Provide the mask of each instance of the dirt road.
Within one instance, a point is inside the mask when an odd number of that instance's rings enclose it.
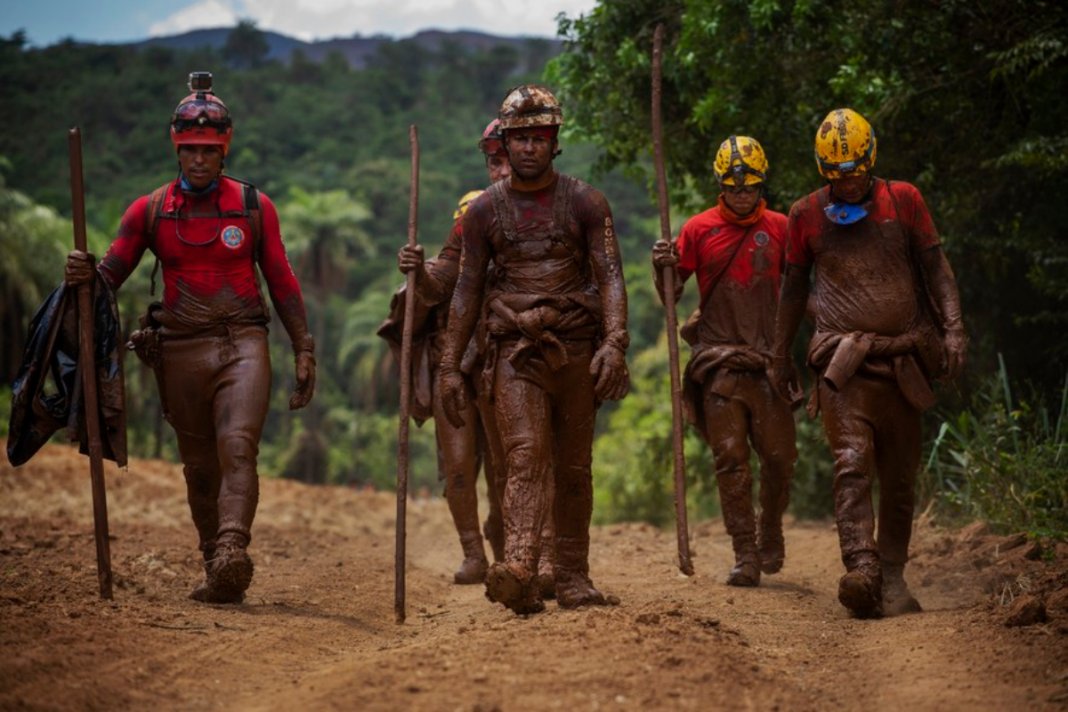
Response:
[[[87,465],[68,448],[50,445],[22,469],[0,468],[0,710],[139,710],[710,710],[1041,710],[1068,709],[1068,550],[1036,551],[1018,538],[989,536],[980,525],[951,533],[920,521],[908,577],[926,612],[878,621],[851,621],[834,599],[840,564],[830,523],[794,523],[787,529],[787,567],[756,589],[731,589],[722,582],[732,557],[719,521],[699,523],[694,532],[696,577],[684,578],[674,567],[674,534],[637,523],[598,528],[593,532],[592,575],[600,587],[623,601],[616,607],[563,612],[551,603],[543,614],[522,618],[487,602],[480,588],[451,585],[459,551],[443,500],[420,500],[409,504],[408,620],[399,626],[393,620],[393,495],[265,479],[251,552],[258,568],[244,606],[203,606],[185,598],[201,574],[177,465],[135,459],[124,473],[107,464],[115,597],[110,603],[98,600]],[[1044,602],[1047,622],[1009,628],[1003,623],[1026,604]]]

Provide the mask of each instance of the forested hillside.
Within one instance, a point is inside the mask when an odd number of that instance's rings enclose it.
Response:
[[[878,3],[862,7],[840,2],[629,0],[602,4],[585,18],[561,22],[562,46],[537,40],[466,43],[458,36],[433,46],[411,40],[381,42],[359,67],[339,53],[295,52],[286,62],[269,58],[267,42],[252,25],[242,24],[216,49],[63,44],[32,50],[20,34],[0,39],[0,77],[8,123],[0,133],[0,234],[4,251],[0,319],[5,335],[0,368],[9,383],[32,309],[59,279],[70,240],[66,132],[77,124],[84,132],[87,204],[93,250],[103,252],[127,203],[176,174],[166,123],[191,70],[210,70],[236,121],[228,173],[254,182],[276,199],[291,260],[302,279],[321,356],[317,397],[309,410],[294,418],[284,407],[293,376],[287,346],[274,339],[275,398],[260,458],[265,473],[283,475],[312,470],[320,481],[391,486],[396,454],[396,374],[386,346],[374,333],[400,280],[394,257],[406,234],[409,178],[408,125],[418,124],[422,151],[419,236],[432,254],[446,236],[457,197],[486,181],[476,141],[510,85],[545,80],[563,99],[566,125],[558,168],[593,182],[609,196],[619,226],[630,298],[632,394],[603,413],[594,455],[598,518],[670,521],[670,416],[662,312],[652,293],[648,249],[659,231],[650,194],[649,58],[654,25],[666,23],[664,116],[674,225],[715,198],[710,162],[720,141],[732,132],[757,136],[770,154],[772,207],[781,210],[821,183],[811,158],[817,121],[836,106],[852,106],[871,118],[879,138],[877,175],[916,183],[927,199],[961,286],[971,345],[967,375],[927,420],[931,444],[924,493],[950,512],[1038,532],[1064,532],[1068,493],[1063,477],[1068,343],[1068,225],[1059,199],[1068,190],[1068,136],[1063,119],[1068,85],[1068,14],[1059,2]],[[799,415],[801,457],[792,506],[796,515],[818,517],[830,511],[827,459],[818,425]],[[132,358],[127,361],[133,454],[171,454],[170,433],[161,427],[151,379]],[[709,452],[692,433],[686,438],[692,503],[702,515],[716,511]],[[416,485],[437,489],[431,424],[415,432],[412,473]],[[122,314],[130,324],[149,301],[147,259],[121,293]],[[683,309],[692,307],[695,288],[689,284]]]

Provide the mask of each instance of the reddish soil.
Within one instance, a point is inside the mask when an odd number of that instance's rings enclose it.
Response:
[[[481,588],[451,585],[460,552],[442,499],[413,500],[408,507],[407,622],[397,625],[393,613],[394,495],[264,479],[252,553],[257,571],[244,606],[203,605],[186,598],[201,574],[177,465],[134,459],[126,472],[106,465],[115,600],[99,600],[87,461],[63,446],[48,446],[22,469],[0,468],[0,710],[147,710],[619,710],[733,709],[786,710],[1051,710],[1068,708],[1068,548],[1039,548],[1022,538],[991,536],[981,524],[953,532],[920,518],[907,576],[925,612],[875,621],[852,621],[834,598],[841,567],[831,523],[790,523],[786,568],[756,589],[731,589],[722,582],[732,558],[720,521],[700,522],[693,531],[697,576],[685,578],[675,570],[674,533],[635,523],[594,529],[591,572],[599,587],[623,600],[618,607],[565,611],[550,603],[543,614],[520,618],[486,600]]]

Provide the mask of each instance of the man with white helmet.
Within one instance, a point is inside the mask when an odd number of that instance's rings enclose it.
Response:
[[[792,369],[788,353],[810,298],[810,275],[815,267],[812,306],[815,327],[806,362],[818,377],[809,413],[820,412],[834,461],[834,502],[841,554],[847,572],[839,581],[838,599],[858,619],[921,610],[904,581],[914,506],[914,485],[921,454],[921,413],[935,403],[930,380],[955,378],[962,368],[967,344],[955,279],[922,196],[913,184],[875,178],[876,139],[868,120],[849,108],[830,111],[816,132],[815,151],[818,170],[829,184],[796,202],[790,211],[786,274],[776,323],[773,379],[783,391]],[[880,487],[877,537],[872,499],[872,482],[877,476]]]
[[[212,89],[210,72],[190,74],[190,94],[174,109],[169,130],[181,170],[177,178],[135,201],[124,213],[117,237],[97,266],[88,253],[73,251],[68,258],[64,280],[73,286],[101,277],[115,290],[127,279],[148,249],[162,264],[164,288],[162,302],[153,304],[132,340],[156,374],[165,417],[175,430],[186,483],[189,505],[205,563],[206,579],[189,595],[196,600],[217,603],[241,603],[253,576],[253,563],[246,551],[258,502],[257,450],[269,404],[271,375],[267,337],[269,313],[261,292],[257,266],[265,279],[273,305],[290,338],[295,357],[296,387],[288,404],[291,409],[303,408],[312,398],[315,381],[314,342],[308,331],[301,289],[286,257],[275,207],[267,195],[222,173],[233,131],[229,110]]]
[[[781,518],[787,506],[796,452],[794,423],[790,404],[778,397],[767,377],[785,250],[787,216],[768,209],[764,197],[768,163],[762,146],[750,136],[731,136],[719,147],[713,167],[720,191],[716,205],[685,222],[675,243],[659,239],[653,247],[656,287],[663,296],[662,269],[675,267],[678,298],[688,277],[696,273],[702,305],[681,331],[694,350],[686,370],[685,390],[688,415],[713,450],[722,516],[733,546],[735,563],[726,580],[729,586],[758,586],[762,573],[773,574],[782,569],[785,553]],[[749,464],[751,442],[759,457],[761,515],[758,529],[752,501],[752,477]]]
[[[468,398],[461,369],[465,348],[481,317],[489,342],[480,378],[491,391],[506,473],[503,506],[505,530],[505,560],[491,565],[487,577],[487,597],[521,614],[545,609],[537,580],[542,526],[551,513],[556,529],[555,595],[561,608],[606,604],[608,600],[589,580],[589,526],[592,509],[591,449],[597,408],[601,401],[623,398],[630,385],[624,354],[628,345],[626,293],[617,241],[609,205],[599,190],[553,169],[563,111],[551,92],[540,85],[521,85],[508,93],[498,113],[511,168],[510,179],[497,182],[471,204],[463,218],[463,242],[459,277],[452,301],[438,384],[446,415],[458,425]],[[486,279],[491,263],[494,273],[492,285]]]

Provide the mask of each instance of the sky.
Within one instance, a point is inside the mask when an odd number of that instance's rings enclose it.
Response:
[[[556,15],[562,12],[573,18],[589,12],[599,0],[0,0],[0,36],[8,37],[20,29],[25,31],[30,45],[42,48],[67,38],[95,43],[119,43],[186,32],[193,29],[232,26],[240,19],[253,19],[260,30],[271,30],[307,41],[321,39],[382,34],[405,38],[423,29],[472,29],[505,36],[556,36]]]

